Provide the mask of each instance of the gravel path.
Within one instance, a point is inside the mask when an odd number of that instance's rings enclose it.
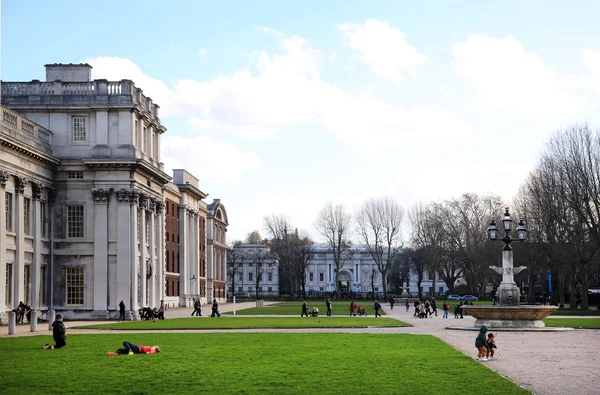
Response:
[[[563,394],[576,395],[600,395],[600,330],[581,330],[561,332],[496,332],[497,359],[484,363],[487,367],[508,378],[537,395]],[[279,330],[271,329],[249,330],[238,330],[242,332],[294,332],[298,333],[313,332],[358,333],[398,333],[429,334],[437,337],[456,349],[471,357],[476,357],[474,342],[477,332],[450,330],[444,328],[455,325],[473,326],[474,320],[470,315],[459,321],[453,318],[443,319],[439,316],[427,319],[418,319],[406,312],[404,307],[398,306],[393,310],[389,310],[389,306],[383,306],[387,315],[409,323],[414,327],[390,328],[343,329],[309,329]],[[38,332],[30,333],[28,324],[18,326],[16,335],[21,336],[49,334],[47,324],[38,324]],[[73,329],[73,326],[90,324],[89,320],[85,322],[65,322],[70,334],[108,333],[106,331]],[[167,312],[167,318],[188,317],[192,309],[174,309]],[[253,307],[254,302],[237,303],[237,309]],[[224,304],[220,306],[221,312],[232,311],[232,304]],[[176,332],[225,332],[222,330],[188,331]],[[1,337],[7,337],[7,327],[3,327]],[[148,331],[124,331],[124,333],[148,333]],[[175,331],[156,331],[173,333]]]

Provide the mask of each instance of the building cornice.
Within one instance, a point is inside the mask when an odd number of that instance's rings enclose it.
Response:
[[[0,145],[8,149],[35,160],[52,166],[57,166],[60,164],[60,160],[37,149],[19,142],[13,139],[9,136],[4,135],[0,135]]]

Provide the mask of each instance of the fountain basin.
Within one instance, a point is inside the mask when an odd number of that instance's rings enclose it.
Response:
[[[541,328],[545,327],[543,320],[559,308],[557,306],[529,305],[524,306],[462,306],[464,311],[476,318],[475,327],[479,327],[485,325],[489,328]]]

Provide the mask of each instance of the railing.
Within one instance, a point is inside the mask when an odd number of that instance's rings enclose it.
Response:
[[[13,105],[24,105],[57,104],[52,97],[60,95],[77,97],[72,99],[63,99],[63,104],[105,104],[112,103],[136,105],[140,110],[150,114],[151,118],[158,119],[158,106],[129,80],[114,81],[96,80],[89,82],[64,82],[60,81],[48,82],[42,82],[36,80],[29,82],[1,82],[2,103]]]
[[[2,106],[2,114],[3,112],[1,133],[10,136],[15,139],[43,151],[47,153],[51,153],[51,140],[52,132],[30,121],[16,113]]]

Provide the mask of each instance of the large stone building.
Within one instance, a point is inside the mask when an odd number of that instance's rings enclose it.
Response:
[[[228,255],[229,261],[227,286],[230,293],[246,292],[252,296],[258,292],[258,296],[273,296],[278,295],[279,291],[278,260],[276,255],[272,253],[267,245],[261,244],[248,244],[244,245],[235,246]]]
[[[206,228],[211,212],[203,200],[207,195],[198,189],[198,180],[184,170],[175,170],[172,177],[165,173],[160,157],[160,137],[166,130],[159,120],[159,107],[129,80],[115,81],[91,80],[91,66],[84,64],[46,64],[46,82],[2,82],[2,122],[0,170],[2,214],[0,240],[0,288],[6,310],[12,310],[21,300],[38,310],[55,309],[70,318],[106,318],[113,315],[122,299],[134,314],[140,306],[157,306],[163,298],[168,306],[187,306],[197,296],[205,302],[212,302],[210,271],[206,257],[207,243]],[[224,237],[228,223],[224,207],[216,200],[221,218],[219,225]]]
[[[270,263],[260,272],[269,273],[267,280],[273,280],[276,284],[266,281],[261,282],[261,288],[258,294],[276,292],[280,278],[279,267],[276,263],[278,258],[271,253],[266,245],[243,245],[235,247],[231,255],[228,284],[230,292],[246,291],[251,294],[256,291],[256,267],[252,264],[257,261]],[[347,292],[364,295],[371,294],[381,295],[383,291],[382,284],[382,277],[369,251],[363,245],[354,245],[348,251],[347,257],[342,265],[338,279],[340,292]],[[335,265],[333,252],[329,244],[312,244],[311,249],[311,258],[307,266],[305,283],[307,294],[312,295],[318,295],[324,293],[332,293],[336,292]],[[434,291],[432,273],[425,271],[420,290],[423,295],[444,295],[449,289],[437,274],[436,284],[438,289]],[[413,295],[418,295],[417,275],[414,271],[410,271],[407,292]],[[235,275],[235,281],[231,280]]]

